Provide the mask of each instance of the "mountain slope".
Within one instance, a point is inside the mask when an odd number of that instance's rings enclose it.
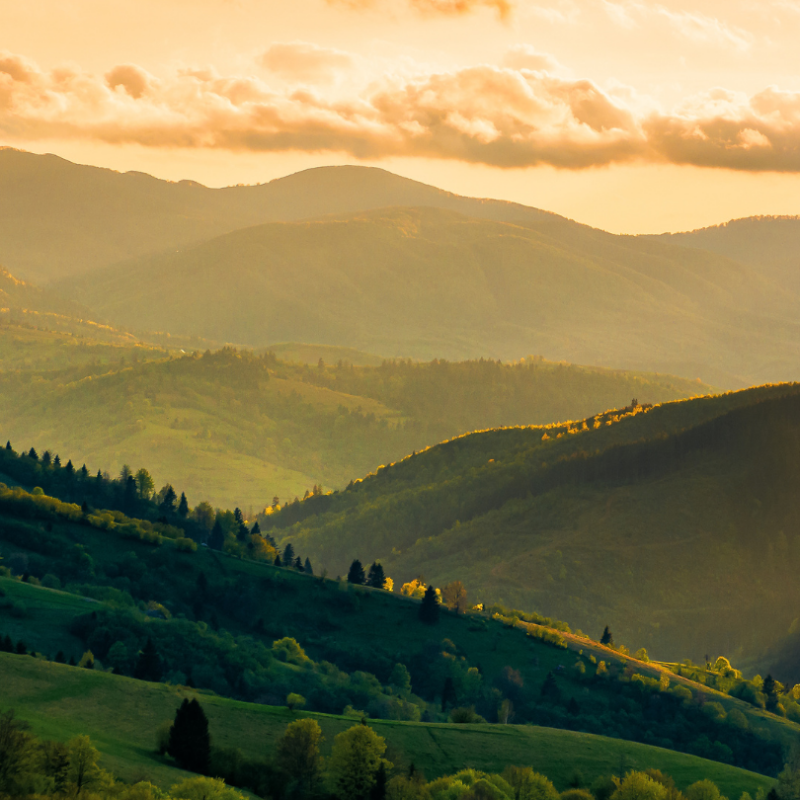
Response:
[[[95,273],[72,285],[76,297],[117,323],[135,329],[161,330],[259,346],[275,341],[307,341],[348,346],[385,355],[457,359],[482,356],[509,359],[542,352],[555,359],[659,371],[696,377],[728,387],[793,377],[800,373],[800,327],[795,318],[800,299],[737,263],[715,255],[574,226],[565,231],[543,230],[534,225],[479,220],[437,208],[388,209],[307,222],[262,225],[231,233],[192,248]]]
[[[668,404],[643,413],[639,408],[558,427],[496,430],[458,438],[384,469],[342,493],[288,507],[264,520],[274,533],[334,571],[345,570],[350,558],[381,559],[389,572],[406,581],[420,572],[437,585],[460,578],[476,600],[533,608],[598,633],[607,624],[626,641],[644,645],[661,659],[722,653],[757,664],[765,648],[782,637],[795,619],[800,586],[796,577],[800,556],[800,509],[795,501],[800,487],[800,387],[791,384]]]
[[[753,268],[793,292],[800,293],[800,216],[765,216],[738,219],[719,225],[691,231],[643,238],[709,251],[734,259]]]

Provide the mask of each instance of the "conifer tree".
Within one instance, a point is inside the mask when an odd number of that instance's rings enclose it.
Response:
[[[139,656],[134,671],[134,677],[138,679],[154,682],[160,682],[163,672],[161,660],[151,638],[148,637],[145,645]]]
[[[68,478],[72,478],[74,476],[75,470],[70,458],[67,463],[65,470],[66,474]]]
[[[613,645],[613,637],[611,632],[608,626],[606,626],[603,633],[601,638],[600,643],[604,645]]]
[[[558,686],[552,673],[549,671],[542,686],[541,693],[541,697],[548,702],[557,703],[561,701],[561,691]]]
[[[274,562],[274,566],[278,567],[282,567],[283,566],[280,555],[281,554],[277,553]]]
[[[362,585],[365,583],[365,574],[360,560],[356,559],[352,562],[348,573],[347,580],[351,584]]]
[[[287,566],[291,566],[293,563],[295,558],[295,554],[294,549],[291,543],[287,543],[283,553],[282,558],[283,563]]]
[[[209,766],[211,745],[207,717],[196,699],[184,699],[177,711],[170,733],[169,743],[167,751],[177,762],[181,768],[203,774],[207,773]]]
[[[217,517],[208,541],[209,548],[214,550],[221,551],[224,545],[224,534],[219,517]]]
[[[314,575],[311,563],[308,557],[305,560],[304,569],[305,574]]]
[[[7,452],[13,452],[13,449],[9,439],[7,441],[6,448],[5,448]]]
[[[437,594],[433,586],[428,586],[419,609],[419,619],[427,624],[437,624],[439,620],[439,603]]]
[[[53,460],[53,466],[58,469],[62,468],[61,467],[61,463],[60,456],[56,454]]]
[[[166,484],[162,491],[163,495],[163,499],[160,505],[161,510],[165,513],[170,514],[174,513],[177,499],[177,496],[173,488],[170,484]]]
[[[303,572],[303,564],[301,559],[298,555],[295,559],[293,564],[294,568],[300,572]]]
[[[28,457],[35,461],[38,461],[38,455],[35,449],[32,446],[28,453]]]
[[[52,457],[50,451],[46,450],[42,455],[41,460],[42,465],[46,467],[50,466],[52,462]]]
[[[253,526],[250,532],[251,535],[261,535],[261,530],[258,521],[256,521]]]
[[[370,792],[370,800],[386,800],[387,794],[387,778],[385,762],[382,760],[375,777],[375,781]]]
[[[188,516],[189,510],[188,501],[184,492],[182,492],[179,503],[178,507],[177,512],[180,517],[185,518]]]
[[[385,584],[385,573],[383,567],[377,562],[373,562],[369,570],[367,581],[367,585],[374,588],[383,589]]]

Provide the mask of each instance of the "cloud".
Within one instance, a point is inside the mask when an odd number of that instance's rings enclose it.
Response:
[[[354,60],[350,54],[338,50],[321,47],[310,43],[294,42],[292,43],[280,43],[270,46],[260,57],[259,62],[265,69],[290,81],[308,83],[331,83],[338,72],[346,70],[353,66]]]
[[[459,16],[481,8],[489,8],[495,10],[501,18],[506,18],[511,12],[514,6],[514,0],[326,0],[332,5],[340,5],[359,10],[376,7],[384,7],[395,8],[401,5],[405,5],[418,12],[427,15]]]
[[[800,172],[800,93],[770,87],[750,97],[720,88],[692,97],[672,112],[657,111],[652,102],[617,84],[606,91],[589,80],[571,80],[531,66],[547,66],[547,57],[525,47],[512,49],[509,60],[518,59],[518,67],[483,65],[406,77],[390,77],[335,101],[306,86],[276,90],[257,76],[220,75],[212,70],[181,72],[157,78],[132,65],[116,67],[100,78],[72,67],[48,71],[17,55],[0,53],[0,137],[17,142],[70,138],[110,143],[136,143],[145,147],[214,148],[235,151],[340,152],[360,159],[411,156],[457,160],[509,168],[547,164],[561,168],[578,169],[635,161],[738,169]]]
[[[535,71],[556,72],[561,66],[558,61],[551,56],[545,53],[541,53],[531,46],[526,44],[511,46],[507,51],[503,59],[503,65],[512,69],[519,70],[525,69]]]
[[[647,22],[658,24],[666,23],[683,38],[699,44],[732,47],[740,51],[748,50],[752,43],[752,36],[745,30],[733,27],[715,17],[692,10],[672,10],[660,4],[652,4],[635,0],[602,0],[602,6],[609,18],[619,26],[629,29],[636,28]]]
[[[146,93],[150,85],[150,75],[140,68],[134,65],[120,65],[109,71],[105,76],[107,85],[113,90],[120,86],[131,98],[138,99]]]

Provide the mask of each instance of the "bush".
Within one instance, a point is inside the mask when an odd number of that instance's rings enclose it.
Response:
[[[62,585],[60,579],[56,576],[51,573],[47,573],[41,580],[41,585],[46,588],[60,590]]]

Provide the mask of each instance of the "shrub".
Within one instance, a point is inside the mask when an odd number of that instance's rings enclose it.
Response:
[[[41,585],[46,588],[60,590],[62,585],[60,579],[56,576],[48,572],[41,580]]]

